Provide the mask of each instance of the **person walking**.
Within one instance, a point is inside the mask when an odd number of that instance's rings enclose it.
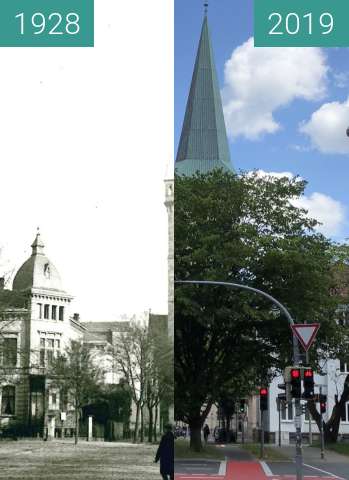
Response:
[[[161,439],[156,455],[155,460],[156,464],[160,459],[160,473],[162,476],[163,480],[174,480],[174,435],[172,431],[172,425],[169,424],[165,426],[165,432]]]
[[[204,438],[205,443],[209,442],[208,441],[208,438],[210,434],[210,430],[208,425],[206,423],[203,430]]]

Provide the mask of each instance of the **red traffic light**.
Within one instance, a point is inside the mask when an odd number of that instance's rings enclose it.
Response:
[[[268,389],[266,388],[261,388],[260,391],[260,396],[267,396],[268,394]]]
[[[304,378],[312,378],[313,376],[313,370],[309,369],[308,369],[304,371]]]
[[[292,369],[291,372],[291,378],[293,379],[297,379],[301,377],[301,374],[300,369]]]

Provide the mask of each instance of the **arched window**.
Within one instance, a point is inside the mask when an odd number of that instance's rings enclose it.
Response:
[[[13,386],[4,386],[2,390],[1,413],[4,415],[14,415],[15,413],[15,387]]]

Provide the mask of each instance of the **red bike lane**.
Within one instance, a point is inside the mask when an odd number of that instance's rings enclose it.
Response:
[[[175,474],[175,480],[296,480],[296,475],[267,475],[259,462],[238,462],[230,461],[227,465],[227,470],[225,475],[204,475],[196,474],[192,475],[188,474]],[[319,476],[307,476],[305,480],[334,480],[339,477],[331,476],[333,477]]]

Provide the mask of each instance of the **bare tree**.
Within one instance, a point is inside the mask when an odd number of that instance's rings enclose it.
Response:
[[[98,395],[100,386],[103,376],[103,371],[97,366],[90,348],[81,342],[72,341],[70,346],[66,348],[65,353],[53,360],[48,372],[49,377],[51,377],[54,384],[71,399],[74,407],[75,415],[75,444],[78,444],[80,412],[82,407],[86,405]]]
[[[136,413],[135,426],[133,440],[137,443],[140,427],[140,422],[142,428],[143,408],[145,401],[145,393],[147,378],[148,378],[147,371],[149,367],[149,359],[150,341],[148,333],[148,328],[146,322],[138,322],[134,319],[130,321],[128,330],[120,333],[115,343],[113,353],[118,370],[122,373],[130,387],[132,398],[136,408]]]
[[[146,403],[148,410],[149,419],[148,440],[150,443],[156,441],[158,414],[159,407],[162,401],[169,406],[173,404],[173,351],[172,344],[166,332],[158,331],[150,331],[150,347],[148,367],[147,371],[146,394]]]

